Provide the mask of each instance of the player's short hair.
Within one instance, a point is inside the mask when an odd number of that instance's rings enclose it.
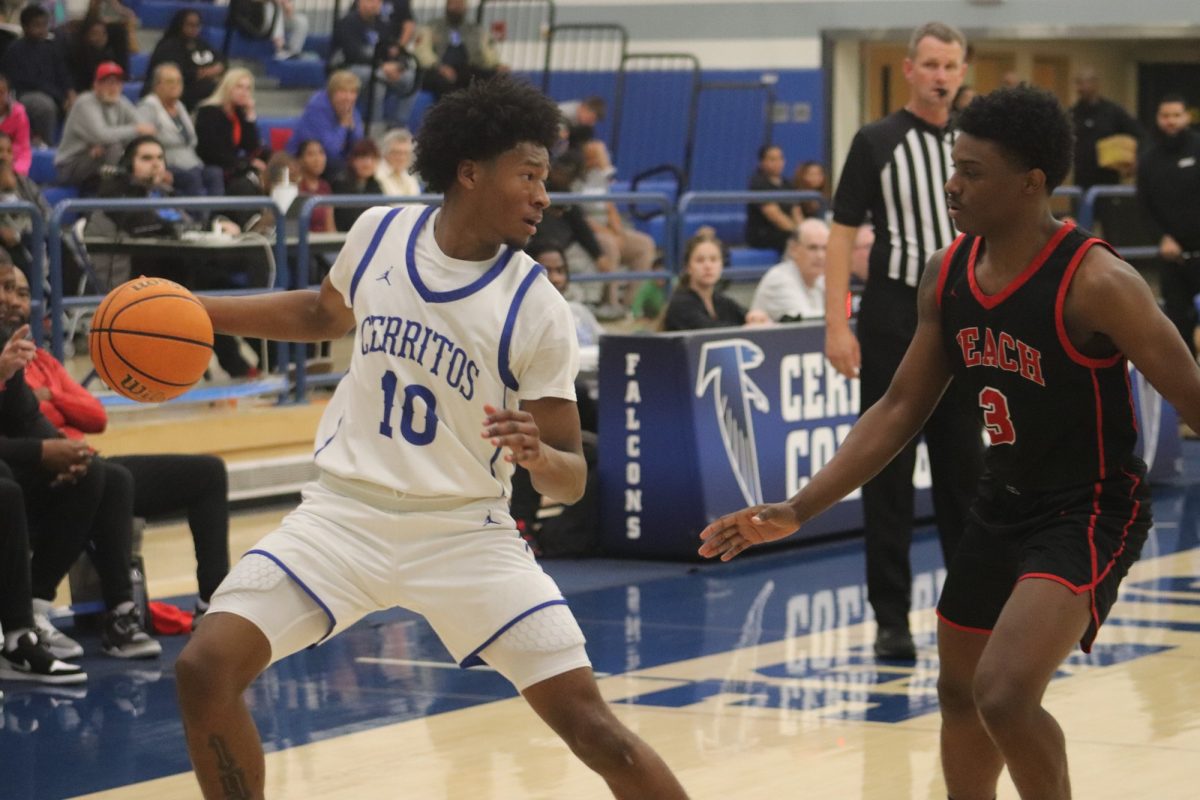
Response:
[[[924,24],[914,30],[908,44],[907,56],[910,60],[915,57],[919,43],[925,38],[930,37],[947,44],[958,44],[963,50],[965,59],[968,47],[967,37],[958,28],[945,23],[933,21]]]
[[[1026,169],[1040,169],[1046,174],[1046,192],[1051,192],[1062,183],[1071,168],[1074,145],[1072,122],[1056,97],[1047,91],[1023,85],[1018,87],[998,89],[986,95],[978,97],[961,112],[957,124],[960,132],[995,143],[1017,163]]]
[[[539,90],[519,79],[502,74],[488,80],[476,81],[464,89],[448,94],[432,107],[424,119],[417,137],[415,169],[430,192],[445,192],[455,184],[459,164],[464,160],[489,161],[523,143],[539,144],[549,150],[559,139],[560,113],[557,106]]]

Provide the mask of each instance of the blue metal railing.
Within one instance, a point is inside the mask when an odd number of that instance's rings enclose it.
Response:
[[[268,197],[251,197],[127,199],[66,199],[55,205],[47,225],[36,205],[23,201],[0,203],[0,212],[27,214],[32,221],[30,279],[33,320],[51,316],[51,350],[60,360],[63,356],[63,314],[65,307],[99,303],[103,296],[63,298],[63,233],[68,215],[96,210],[119,211],[152,210],[166,208],[186,210],[272,210],[279,222],[272,247],[277,268],[273,290],[305,288],[308,283],[308,262],[314,245],[309,229],[314,212],[321,207],[357,207],[399,203],[441,204],[441,195],[406,196],[342,195],[306,197],[300,211],[292,261],[288,259],[289,245],[282,224],[285,215]],[[686,214],[704,205],[823,200],[817,192],[791,190],[774,192],[740,191],[687,192],[674,204],[666,194],[651,192],[623,192],[607,194],[550,194],[552,204],[583,204],[605,202],[652,205],[662,210],[666,223],[663,251],[666,269],[648,272],[616,272],[573,275],[572,280],[582,282],[633,281],[674,278],[684,243]],[[1077,222],[1087,229],[1094,223],[1096,202],[1105,197],[1135,198],[1135,186],[1096,186],[1085,192],[1074,186],[1057,188],[1054,196],[1070,198],[1077,206]],[[342,375],[326,375],[314,380],[307,377],[304,347],[278,343],[281,371],[294,364],[294,377],[286,392],[301,403],[309,386],[338,381]],[[1124,258],[1149,258],[1157,255],[1157,245],[1120,247]],[[35,339],[42,344],[43,326],[33,325]],[[247,290],[218,290],[212,294],[243,294]],[[51,289],[48,301],[45,295],[46,278]]]
[[[283,214],[269,197],[230,197],[204,198],[147,198],[129,199],[71,198],[60,201],[53,209],[47,231],[47,245],[51,291],[51,352],[61,361],[64,355],[63,326],[63,285],[62,236],[65,218],[68,214],[101,210],[110,212],[156,210],[160,209],[212,211],[235,210],[272,210],[277,221],[283,221]],[[274,248],[276,267],[275,288],[286,287],[290,282],[288,266],[286,237],[277,234]],[[103,299],[103,295],[72,299],[72,305],[97,304]],[[288,345],[283,343],[280,350],[281,362],[285,365],[290,357]]]

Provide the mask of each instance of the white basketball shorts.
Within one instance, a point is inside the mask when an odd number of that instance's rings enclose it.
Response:
[[[234,613],[254,623],[271,642],[273,662],[336,634],[373,611],[399,606],[421,613],[462,668],[488,663],[520,689],[575,668],[590,666],[584,648],[584,637],[554,581],[543,571],[520,536],[503,500],[462,501],[400,500],[373,502],[379,498],[347,495],[348,483],[323,479],[305,486],[301,504],[237,563],[213,596],[209,613]]]

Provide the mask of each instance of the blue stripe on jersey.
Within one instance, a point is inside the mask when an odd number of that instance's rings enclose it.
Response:
[[[512,258],[515,251],[506,246],[494,265],[475,281],[461,288],[444,292],[433,291],[424,284],[418,272],[415,260],[415,249],[418,236],[431,215],[435,211],[435,207],[429,207],[421,215],[412,229],[406,250],[407,269],[410,280],[423,300],[432,303],[449,302],[464,298],[484,288],[502,272]]]
[[[330,621],[325,634],[316,642],[309,647],[315,647],[328,638],[336,626],[336,618],[330,609],[313,590],[276,556],[268,551],[257,549],[247,550],[246,555],[254,554],[262,556],[272,561],[312,599],[328,617]]]
[[[506,386],[515,391],[520,387],[509,367],[509,355],[511,338],[519,309],[528,290],[537,277],[545,272],[545,268],[541,265],[535,263],[534,267],[524,279],[515,293],[502,331],[499,352],[499,369],[501,377]]]
[[[340,430],[343,419],[341,416],[336,424],[334,433],[314,452],[314,459],[330,444]]]
[[[353,303],[357,288],[360,281],[375,253],[385,232],[393,219],[404,208],[398,207],[390,210],[382,219],[372,238],[370,243],[354,273],[350,287],[350,302]]]
[[[468,655],[459,665],[463,669],[486,664],[479,654],[509,629],[518,622],[536,612],[545,608],[556,605],[567,605],[565,599],[547,601],[540,604],[523,612],[504,625],[483,643]]]

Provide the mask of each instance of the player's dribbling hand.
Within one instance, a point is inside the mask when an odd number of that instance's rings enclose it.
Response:
[[[13,334],[0,352],[0,383],[5,382],[32,361],[36,355],[36,346],[28,337],[30,333],[31,327],[27,324],[22,326]]]
[[[797,530],[800,526],[793,509],[787,502],[752,506],[719,518],[707,526],[699,535],[703,543],[699,549],[699,554],[708,559],[719,555],[723,562],[730,560],[750,546],[784,538]]]
[[[515,464],[527,464],[536,460],[542,455],[540,433],[538,426],[529,412],[513,409],[498,409],[486,403],[484,409],[486,415],[483,424],[482,437],[490,440],[494,446],[507,449],[505,460]]]

